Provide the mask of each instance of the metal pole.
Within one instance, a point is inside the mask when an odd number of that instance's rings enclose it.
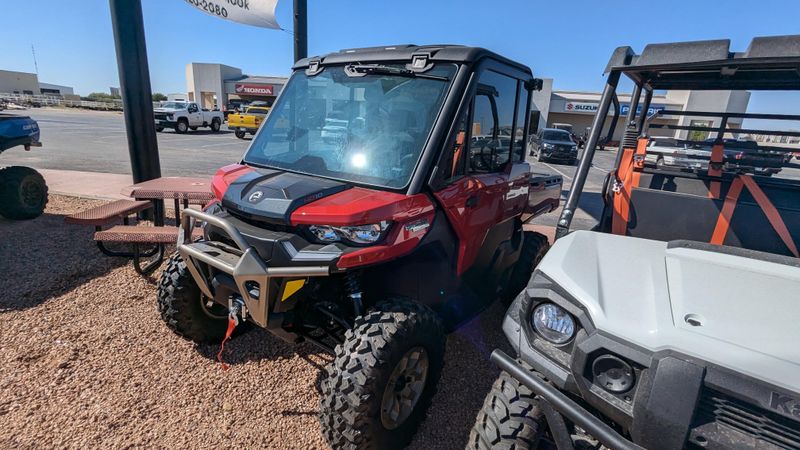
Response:
[[[294,56],[295,62],[308,56],[307,53],[307,0],[294,0]]]
[[[141,4],[141,0],[109,0],[116,51],[124,116],[133,180],[136,183],[160,177],[161,173],[152,103],[152,94],[146,48]],[[159,215],[157,210],[156,221]]]
[[[601,99],[597,112],[592,124],[592,129],[574,178],[564,207],[561,213],[556,229],[556,239],[562,237],[567,234],[575,211],[578,205],[581,193],[583,189],[602,130],[612,99],[615,95],[616,88],[620,78],[620,72],[612,71],[609,75]]]

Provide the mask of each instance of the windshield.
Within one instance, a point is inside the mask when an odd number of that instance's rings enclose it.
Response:
[[[161,104],[161,108],[170,109],[186,109],[187,107],[187,103],[179,102],[166,102]]]
[[[547,130],[543,132],[543,139],[549,140],[564,141],[571,141],[571,136],[568,132],[561,130]]]
[[[421,76],[376,73],[350,77],[342,66],[327,67],[316,76],[308,76],[303,72],[296,72],[267,117],[262,130],[255,138],[244,158],[245,162],[264,166],[359,183],[391,188],[401,188],[407,185],[442,105],[452,75],[455,71],[455,65],[438,65]],[[438,80],[431,76],[446,77]]]

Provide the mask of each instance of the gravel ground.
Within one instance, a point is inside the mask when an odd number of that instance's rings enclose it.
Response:
[[[52,195],[45,215],[30,222],[12,222],[0,219],[0,273],[4,273],[0,306],[0,448],[79,447],[108,448],[133,447],[186,448],[325,448],[317,421],[319,376],[329,357],[308,345],[293,347],[256,328],[234,339],[226,348],[226,360],[232,368],[224,373],[215,360],[216,346],[197,346],[170,333],[159,320],[155,305],[155,279],[140,278],[125,261],[103,256],[91,241],[92,229],[63,225],[63,216],[96,205],[98,201]],[[503,309],[496,304],[448,338],[446,366],[434,404],[411,446],[417,449],[464,448],[473,420],[498,371],[487,361],[492,348],[509,349],[500,330]]]

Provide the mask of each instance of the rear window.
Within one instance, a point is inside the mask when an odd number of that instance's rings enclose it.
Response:
[[[543,139],[552,140],[571,141],[571,136],[568,132],[560,130],[544,130],[543,133]]]

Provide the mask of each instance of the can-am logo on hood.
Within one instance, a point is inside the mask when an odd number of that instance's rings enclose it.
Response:
[[[265,85],[243,84],[239,84],[238,82],[235,86],[235,92],[238,94],[261,95],[266,96],[272,96],[274,91],[272,85]]]
[[[263,196],[263,191],[254,191],[248,198],[248,202],[255,203],[259,201]]]

